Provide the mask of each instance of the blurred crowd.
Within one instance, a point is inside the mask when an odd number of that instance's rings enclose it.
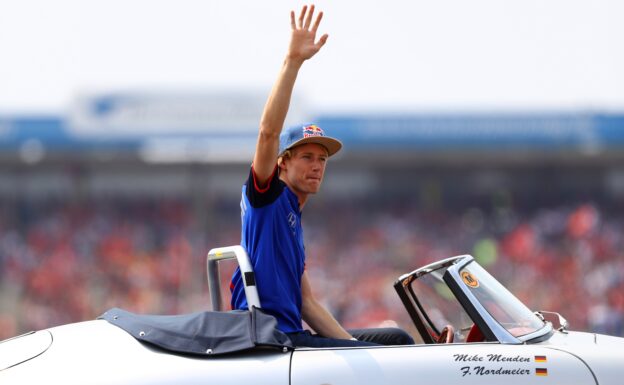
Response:
[[[499,280],[532,309],[557,311],[566,317],[574,329],[624,336],[624,208],[604,207],[588,200],[554,207],[528,207],[474,205],[456,209],[428,207],[407,198],[382,199],[378,196],[312,200],[303,215],[308,269],[317,295],[346,327],[366,327],[395,322],[409,330],[413,328],[392,286],[398,276],[435,260],[461,254],[471,254]],[[140,313],[175,314],[210,309],[205,257],[209,248],[237,244],[240,240],[238,202],[228,199],[206,201],[204,219],[198,221],[197,203],[184,199],[145,200],[126,198],[109,198],[71,202],[50,200],[35,202],[23,199],[0,203],[0,339],[29,331],[77,321],[94,319],[113,306]]]

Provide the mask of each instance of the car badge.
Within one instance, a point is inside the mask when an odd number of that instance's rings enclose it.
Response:
[[[468,286],[472,288],[476,288],[479,287],[479,282],[476,277],[469,272],[465,271],[460,274],[464,283]]]

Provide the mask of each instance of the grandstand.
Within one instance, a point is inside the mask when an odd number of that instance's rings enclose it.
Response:
[[[310,118],[322,127],[331,127],[344,142],[347,150],[331,161],[321,194],[310,202],[304,216],[309,271],[322,299],[346,327],[366,327],[394,319],[407,329],[408,320],[390,284],[401,274],[438,258],[471,252],[532,309],[558,311],[568,318],[573,328],[624,336],[624,115],[587,113],[526,113],[499,114],[402,114],[322,115]],[[93,318],[114,306],[145,313],[181,313],[209,308],[204,257],[208,248],[239,243],[239,189],[247,174],[256,133],[257,98],[230,98],[228,104],[205,111],[206,100],[225,100],[209,95],[181,107],[167,103],[166,97],[144,98],[133,95],[100,97],[85,101],[67,116],[0,116],[0,339],[29,330]],[[249,115],[232,118],[241,110],[250,111]]]

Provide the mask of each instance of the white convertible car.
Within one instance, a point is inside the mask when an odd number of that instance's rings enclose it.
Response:
[[[174,316],[155,316],[137,315],[118,309],[111,309],[96,320],[71,324],[34,332],[0,342],[0,384],[238,384],[304,385],[333,384],[497,384],[621,385],[624,381],[624,339],[590,333],[568,331],[566,321],[557,314],[531,311],[480,266],[472,257],[467,255],[450,258],[425,266],[398,278],[394,286],[424,343],[415,345],[344,348],[293,348],[287,337],[274,328],[275,320],[259,309],[253,274],[244,250],[239,246],[212,250],[209,254],[209,276],[212,283],[217,282],[218,270],[214,268],[220,259],[236,256],[244,275],[251,311],[221,312],[214,311]],[[220,294],[213,287],[211,293],[215,306],[220,304]]]

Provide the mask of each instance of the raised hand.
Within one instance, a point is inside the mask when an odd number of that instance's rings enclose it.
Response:
[[[303,62],[315,55],[327,41],[328,35],[323,35],[316,42],[316,33],[323,15],[320,11],[313,23],[314,11],[314,5],[308,7],[304,5],[297,21],[295,17],[295,13],[291,10],[291,23],[292,31],[290,44],[286,58],[283,63],[282,68],[267,100],[260,122],[260,130],[253,163],[256,181],[260,187],[264,187],[274,173],[278,158],[279,142],[279,136],[282,130],[289,107],[292,94],[296,79]]]
[[[316,42],[316,33],[324,13],[319,12],[312,25],[312,21],[314,14],[315,6],[311,5],[308,10],[308,6],[304,6],[301,11],[298,20],[295,19],[295,12],[291,10],[291,23],[292,31],[291,40],[288,52],[288,56],[291,60],[304,61],[309,59],[317,53],[327,41],[328,35],[324,34]]]

